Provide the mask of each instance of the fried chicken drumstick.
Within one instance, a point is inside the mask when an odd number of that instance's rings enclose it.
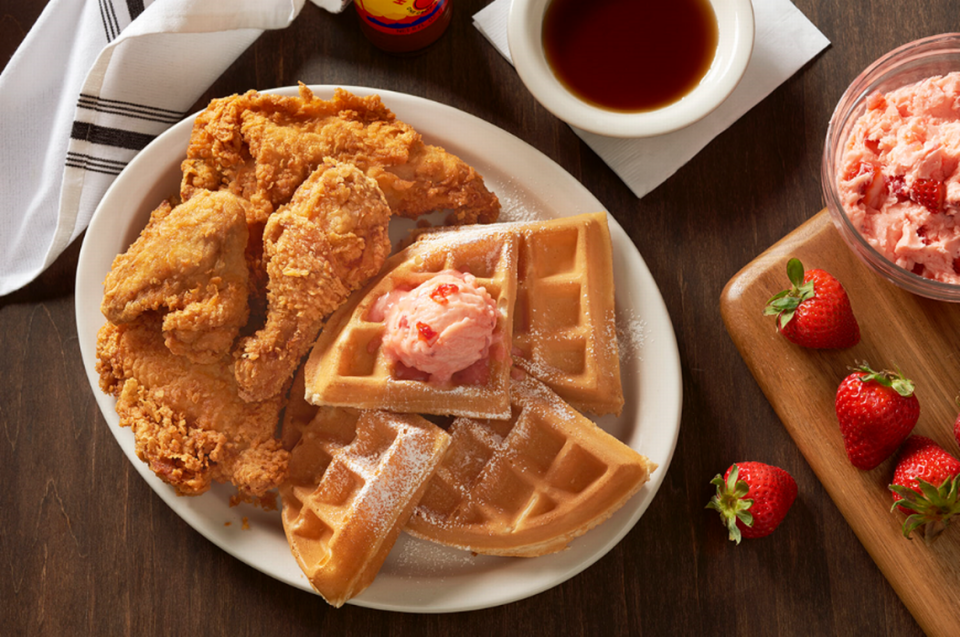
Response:
[[[281,393],[317,336],[325,318],[344,302],[350,294],[378,272],[390,251],[391,245],[387,230],[391,212],[377,183],[352,165],[327,160],[297,189],[290,202],[268,218],[264,233],[264,255],[268,277],[268,307],[265,327],[239,343],[236,374],[241,396],[247,400],[265,400]]]

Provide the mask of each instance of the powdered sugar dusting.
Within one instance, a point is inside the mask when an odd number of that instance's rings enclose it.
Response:
[[[380,535],[386,534],[397,521],[397,516],[418,488],[430,475],[441,458],[437,448],[433,443],[431,431],[435,427],[427,423],[422,427],[402,422],[399,417],[388,426],[396,430],[397,438],[384,453],[379,453],[369,457],[356,454],[350,456],[351,463],[363,475],[365,484],[357,498],[364,510],[368,512],[370,522]],[[371,417],[391,418],[384,413],[373,415],[368,412],[360,418]]]
[[[557,213],[547,211],[542,208],[531,205],[531,200],[525,184],[510,181],[496,191],[501,204],[501,212],[499,220],[506,222],[525,222],[540,221],[554,217]]]
[[[389,559],[390,564],[384,568],[392,567],[397,569],[397,573],[406,579],[412,579],[425,576],[432,578],[449,574],[457,574],[462,573],[464,568],[472,567],[486,558],[477,556],[468,551],[447,547],[431,542],[404,536],[399,539]]]
[[[620,348],[621,362],[627,362],[642,359],[642,352],[646,341],[647,329],[646,321],[638,317],[632,309],[626,309],[618,308],[616,315],[616,324],[617,338]]]
[[[531,376],[522,381],[513,383],[512,388],[516,401],[524,408],[539,412],[541,416],[556,421],[573,422],[580,415],[552,390],[540,381]]]
[[[501,215],[501,220],[505,222],[533,222],[543,220],[543,215],[534,209],[521,205],[517,205],[504,210]]]

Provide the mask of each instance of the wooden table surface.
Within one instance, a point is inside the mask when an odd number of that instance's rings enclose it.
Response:
[[[632,237],[660,288],[673,321],[683,367],[683,415],[677,450],[659,493],[639,523],[612,551],[583,573],[539,595],[496,608],[448,615],[409,615],[347,606],[334,611],[320,598],[274,580],[220,550],[175,515],[143,481],[120,450],[97,407],[82,366],[74,314],[74,279],[80,240],[29,287],[0,298],[0,504],[0,633],[9,634],[170,635],[440,635],[459,634],[628,635],[915,635],[923,633],[843,519],[770,406],[725,330],[717,307],[724,284],[752,259],[821,209],[819,164],[829,117],[845,86],[876,57],[910,40],[960,28],[955,0],[931,0],[908,8],[898,0],[796,0],[796,4],[833,44],[723,133],[661,186],[639,201],[600,158],[532,98],[512,68],[473,27],[471,18],[488,0],[455,0],[453,24],[437,45],[419,57],[401,60],[375,50],[360,32],[352,10],[333,16],[308,3],[288,30],[263,34],[198,101],[246,90],[304,83],[368,86],[422,96],[469,112],[525,140],[561,165],[595,194]],[[737,460],[760,460],[784,467],[798,480],[799,496],[783,525],[769,538],[732,545],[713,512],[705,510],[713,476]],[[46,3],[0,0],[0,68],[5,66]]]

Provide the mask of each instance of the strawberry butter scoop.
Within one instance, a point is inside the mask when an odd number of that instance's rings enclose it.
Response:
[[[399,289],[380,297],[372,309],[372,320],[382,319],[386,326],[381,346],[386,357],[407,367],[428,374],[430,382],[447,383],[454,374],[485,362],[495,341],[498,313],[496,302],[486,290],[477,284],[474,275],[446,269],[411,290]]]

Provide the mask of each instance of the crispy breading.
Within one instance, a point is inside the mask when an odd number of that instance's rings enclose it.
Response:
[[[230,357],[207,364],[198,364],[171,353],[164,344],[158,319],[147,316],[134,322],[120,325],[107,323],[98,331],[97,364],[101,390],[118,398],[116,408],[122,426],[131,428],[134,434],[136,453],[161,479],[170,484],[182,495],[197,495],[208,490],[212,482],[233,482],[243,496],[261,497],[280,484],[287,474],[289,456],[275,436],[284,399],[279,397],[263,402],[247,402],[239,398]]]
[[[281,96],[253,92],[215,100],[196,120],[183,169],[181,196],[187,200],[200,190],[227,188],[250,199],[253,218],[262,220],[290,199],[297,187],[328,157],[351,163],[377,180],[395,215],[414,217],[440,210],[451,210],[455,223],[494,222],[501,209],[497,197],[485,187],[482,177],[459,158],[441,148],[425,144],[418,132],[395,117],[376,95],[360,97],[338,88],[332,100],[321,100],[301,84],[299,97]]]
[[[327,160],[298,188],[291,201],[268,219],[264,233],[264,257],[269,278],[266,325],[254,335],[242,340],[238,347],[236,374],[242,397],[248,400],[264,400],[282,392],[317,336],[325,318],[344,302],[350,294],[378,272],[391,249],[388,228],[391,212],[378,185],[353,165]]]
[[[100,309],[110,322],[127,324],[147,312],[164,310],[163,331],[169,350],[199,363],[213,362],[230,351],[237,335],[248,319],[249,274],[245,259],[248,237],[245,201],[227,192],[204,192],[175,207],[166,201],[154,210],[146,227],[127,251],[116,257],[104,283],[105,292]]]

